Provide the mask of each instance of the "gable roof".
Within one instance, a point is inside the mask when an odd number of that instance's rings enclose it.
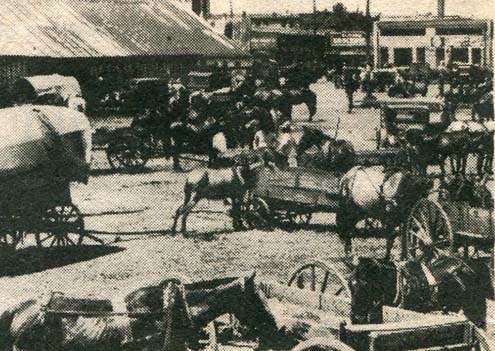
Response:
[[[227,38],[215,32],[208,24],[195,14],[169,0],[1,0],[0,5],[0,56],[75,57],[100,57],[158,55],[171,56],[190,55],[224,57],[247,56],[247,53],[238,48]]]

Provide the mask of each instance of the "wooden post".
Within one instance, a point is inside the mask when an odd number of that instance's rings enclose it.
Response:
[[[186,326],[178,325],[177,324],[174,318],[178,317],[176,311],[178,307],[179,289],[176,282],[169,281],[163,289],[163,318],[164,336],[163,351],[187,351],[186,342],[184,335],[184,330],[180,330]]]
[[[486,313],[486,327],[488,335],[495,338],[495,301],[491,300],[487,300]],[[491,175],[487,183],[487,188],[491,193],[491,200],[494,201],[495,197],[495,164],[492,164]],[[492,250],[491,256],[492,282],[492,288],[495,292],[495,241]],[[489,230],[491,231],[492,236],[494,236],[495,226],[495,214],[494,205],[492,202],[491,210],[491,214]],[[495,138],[495,134],[493,137]]]

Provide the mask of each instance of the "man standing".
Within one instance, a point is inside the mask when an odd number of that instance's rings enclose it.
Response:
[[[344,80],[343,78],[344,84],[344,86],[348,101],[348,113],[351,113],[354,106],[353,100],[353,96],[356,91],[359,87],[359,80],[357,74],[354,70],[349,67],[344,67],[343,72]]]
[[[285,121],[280,127],[278,139],[277,152],[284,155],[287,159],[290,167],[297,167],[296,150],[296,142],[292,134],[291,122]]]

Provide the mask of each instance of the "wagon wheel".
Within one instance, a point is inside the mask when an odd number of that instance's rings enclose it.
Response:
[[[70,246],[81,245],[85,235],[84,226],[84,221],[78,208],[71,204],[55,206],[49,209],[43,214],[41,224],[42,226],[41,231],[35,234],[37,245],[40,248],[44,247],[63,246]]]
[[[425,257],[434,248],[433,252],[439,250],[446,250],[451,254],[454,240],[451,223],[448,216],[439,203],[430,199],[421,199],[413,208],[408,218],[403,240],[402,259]]]
[[[244,215],[246,223],[249,229],[260,228],[264,228],[270,225],[273,219],[270,209],[267,203],[261,198],[257,196],[252,196],[248,201],[248,202],[244,209]]]
[[[320,337],[316,337],[302,342],[295,346],[291,351],[355,351],[354,349],[345,344],[341,341],[335,339]]]
[[[292,272],[288,284],[290,286],[294,286],[304,290],[304,289],[329,294],[336,296],[344,296],[350,298],[351,294],[347,281],[335,267],[334,265],[318,260],[310,260]]]
[[[149,146],[145,143],[141,142],[140,138],[133,136],[128,136],[117,139],[117,141],[109,143],[106,153],[108,161],[112,169],[117,170],[125,170],[136,171],[142,169],[150,158],[151,154]]]
[[[311,212],[291,211],[287,211],[287,217],[289,221],[291,224],[300,225],[309,224],[311,220],[312,216]]]

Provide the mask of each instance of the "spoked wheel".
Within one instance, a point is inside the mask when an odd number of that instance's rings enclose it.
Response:
[[[337,269],[334,265],[318,260],[310,260],[292,272],[288,284],[290,286],[294,286],[304,290],[308,290],[328,294],[335,295],[333,296],[351,297],[351,293],[347,281]]]
[[[107,150],[107,159],[112,169],[122,171],[122,170],[133,171],[141,170],[145,166],[151,155],[149,146],[145,143],[141,142],[141,139],[135,136],[119,137],[116,141],[109,143]]]
[[[310,212],[292,211],[288,211],[287,213],[287,217],[290,223],[293,224],[298,225],[302,225],[309,224],[311,220],[312,216],[312,213]]]
[[[252,196],[248,201],[248,202],[244,209],[244,215],[246,223],[249,229],[261,228],[265,228],[269,226],[273,220],[268,204],[261,198],[257,196]]]
[[[74,246],[82,244],[85,235],[83,219],[78,208],[71,204],[66,205],[61,205],[48,209],[42,218],[42,228],[40,232],[35,234],[38,248],[47,247]]]
[[[402,259],[428,257],[437,250],[445,250],[451,253],[452,251],[454,238],[450,221],[446,213],[438,202],[428,199],[421,199],[414,207],[411,212],[407,221],[405,235],[403,239]]]

